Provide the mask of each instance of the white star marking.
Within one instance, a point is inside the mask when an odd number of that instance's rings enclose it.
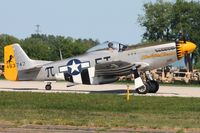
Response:
[[[73,60],[72,65],[67,66],[71,68],[71,73],[73,73],[75,71],[79,72],[79,69],[78,68],[80,64],[76,64]]]

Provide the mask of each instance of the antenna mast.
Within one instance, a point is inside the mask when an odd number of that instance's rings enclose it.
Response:
[[[40,25],[38,24],[34,26],[36,26],[36,32],[38,35],[41,31],[40,30]]]

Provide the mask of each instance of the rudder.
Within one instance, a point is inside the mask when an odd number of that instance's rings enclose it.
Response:
[[[18,73],[16,61],[13,47],[11,46],[13,45],[7,45],[9,46],[5,46],[4,49],[4,75],[7,80],[18,80]]]
[[[19,44],[11,44],[13,45],[8,45],[4,47],[4,66],[5,64],[4,70],[4,74],[6,79],[9,80],[17,80],[19,79],[18,75],[19,77],[19,71],[25,70],[30,68],[34,66],[34,64],[33,62],[27,55],[24,51]]]

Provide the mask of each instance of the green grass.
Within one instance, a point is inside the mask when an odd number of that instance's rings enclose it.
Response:
[[[88,94],[75,94],[53,93],[48,93],[12,92],[0,92],[0,122],[10,122],[16,125],[31,124],[37,124],[42,125],[46,124],[59,125],[86,126],[104,127],[108,128],[113,127],[118,127],[143,128],[141,127],[154,128],[200,128],[200,98],[188,98],[166,97],[158,97],[136,96],[131,96],[130,101],[126,101],[125,96],[120,95],[98,94],[86,95]]]

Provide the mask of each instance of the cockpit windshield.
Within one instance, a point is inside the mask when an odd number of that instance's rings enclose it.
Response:
[[[111,42],[107,41],[101,44],[99,44],[89,49],[87,52],[91,52],[103,50],[116,50],[120,52],[126,50],[127,49],[127,45],[122,44],[117,42]]]

